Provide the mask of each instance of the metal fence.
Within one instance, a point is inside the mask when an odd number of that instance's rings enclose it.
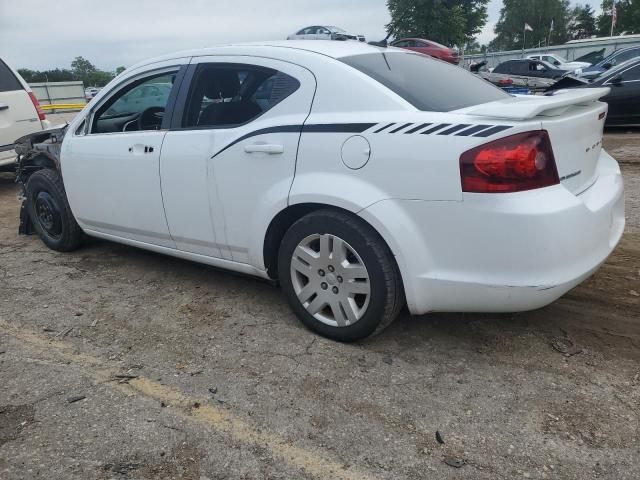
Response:
[[[86,103],[84,86],[82,81],[66,81],[64,82],[30,83],[30,86],[43,109],[54,113],[58,110],[70,111],[82,109]]]
[[[552,53],[560,55],[571,61],[592,52],[604,49],[604,57],[616,50],[629,47],[640,46],[640,35],[629,35],[627,36],[607,37],[601,38],[572,41],[565,44],[545,47],[541,48],[531,48],[524,51],[524,57],[533,54],[548,53]],[[481,54],[465,55],[464,60],[464,66],[467,67],[471,63],[486,60],[488,67],[494,67],[507,60],[523,58],[523,50],[511,50],[513,51],[489,52]]]

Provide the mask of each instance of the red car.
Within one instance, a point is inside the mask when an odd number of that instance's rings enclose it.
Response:
[[[390,46],[404,48],[431,56],[450,63],[457,65],[459,62],[458,52],[455,50],[430,40],[415,38],[405,38],[392,41]]]

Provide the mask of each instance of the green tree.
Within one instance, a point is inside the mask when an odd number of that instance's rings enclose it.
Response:
[[[74,73],[79,79],[83,79],[87,77],[87,75],[96,71],[96,67],[88,60],[82,57],[83,56],[78,56],[71,62],[71,66]]]
[[[618,35],[622,33],[631,34],[640,33],[640,1],[636,0],[616,0],[615,4],[617,11],[617,22],[614,31],[614,35]],[[602,9],[602,13],[597,20],[597,27],[599,35],[604,36],[609,36],[611,32],[612,10],[613,0],[604,0],[601,5]]]
[[[56,82],[76,80],[74,73],[70,70],[66,69],[55,69],[43,71],[36,71],[28,69],[18,69],[18,71],[27,83],[42,82]]]
[[[119,75],[120,74],[126,70],[126,67],[122,66],[120,66],[116,68],[115,72],[115,76]]]
[[[529,48],[540,45],[564,43],[568,40],[567,28],[569,16],[570,0],[505,0],[495,29],[496,37],[490,44],[491,50],[506,49],[517,49],[522,48],[525,22],[534,30],[526,32],[526,47]]]
[[[590,38],[597,33],[596,24],[595,12],[589,4],[583,6],[577,5],[572,12],[568,27],[568,34],[571,39],[581,39]]]
[[[387,4],[391,17],[391,21],[386,27],[389,34],[397,37],[412,37],[427,38],[451,46],[455,45],[462,46],[471,41],[481,30],[487,19],[487,4],[489,0],[388,0]]]

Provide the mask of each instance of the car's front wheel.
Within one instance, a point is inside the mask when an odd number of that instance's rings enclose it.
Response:
[[[294,223],[286,233],[280,248],[278,267],[280,282],[286,296],[293,309],[305,325],[324,336],[341,341],[354,341],[378,332],[390,324],[397,315],[404,302],[401,278],[395,261],[389,249],[377,232],[362,220],[350,214],[329,210],[321,210],[309,214]]]
[[[35,230],[44,243],[51,249],[64,252],[76,249],[82,241],[83,233],[74,218],[68,203],[62,180],[57,172],[49,169],[43,169],[32,174],[29,178],[25,188],[26,192],[27,212]]]

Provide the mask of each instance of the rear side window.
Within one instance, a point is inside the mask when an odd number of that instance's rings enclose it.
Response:
[[[459,67],[418,54],[391,52],[365,54],[341,58],[341,61],[378,81],[420,110],[445,112],[502,99],[510,97],[505,92]]]
[[[21,84],[12,72],[4,62],[0,59],[0,92],[14,91],[23,89]]]
[[[298,89],[300,84],[295,78],[273,69],[245,64],[203,64],[198,67],[191,88],[182,127],[188,128],[199,127],[203,128],[222,127],[232,127],[249,122],[275,106]]]

